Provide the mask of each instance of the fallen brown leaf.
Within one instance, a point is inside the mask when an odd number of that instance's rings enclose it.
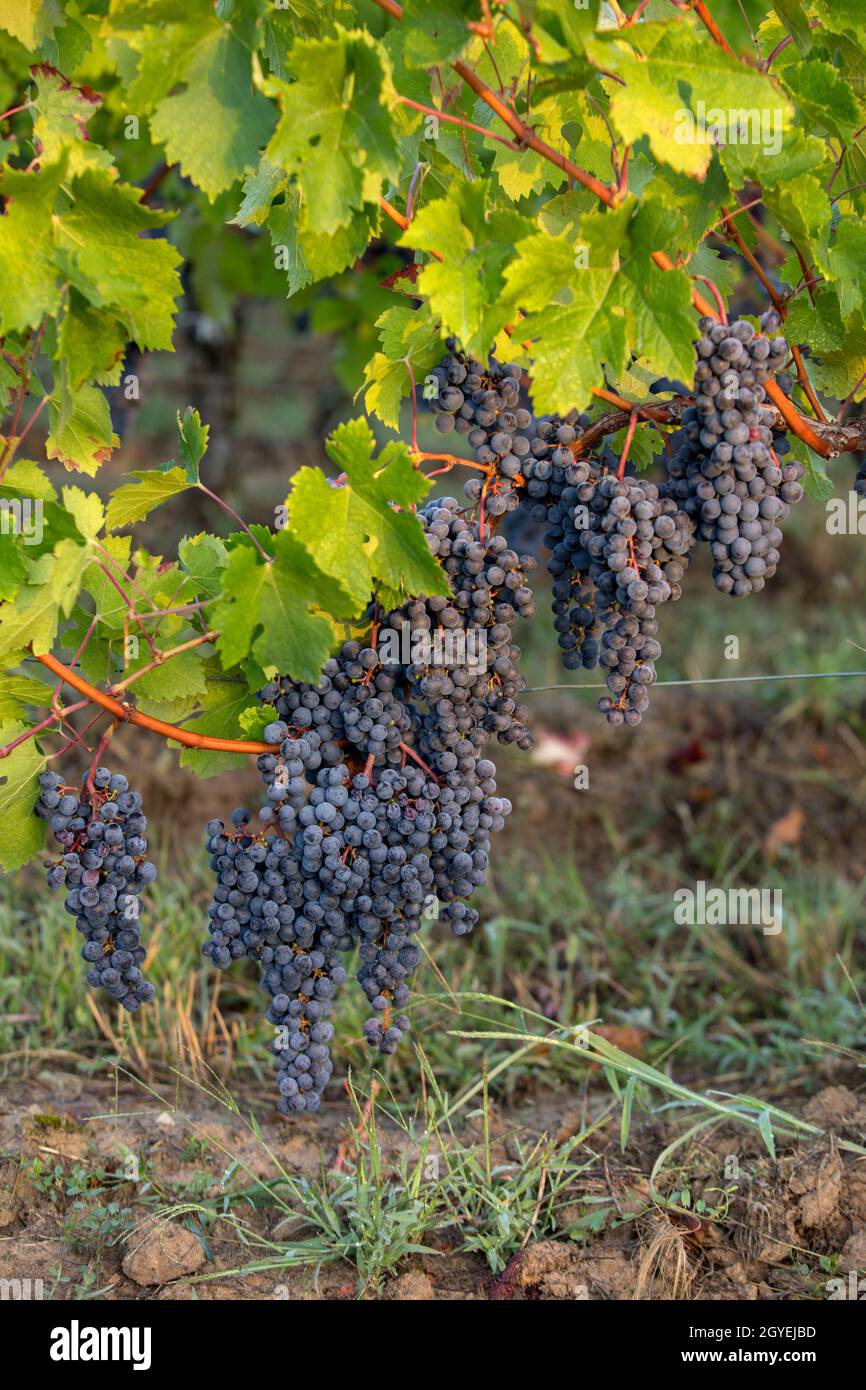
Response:
[[[767,831],[764,838],[764,852],[767,860],[774,860],[784,846],[796,846],[800,841],[805,822],[804,813],[798,805],[793,805],[790,810],[772,824]]]
[[[641,1055],[644,1043],[650,1035],[649,1030],[629,1025],[600,1025],[592,1030],[607,1041],[629,1055],[637,1057]]]

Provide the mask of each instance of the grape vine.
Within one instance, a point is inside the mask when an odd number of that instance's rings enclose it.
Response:
[[[388,1055],[407,1033],[423,924],[438,920],[465,936],[479,920],[474,898],[511,805],[499,791],[492,747],[533,742],[518,628],[547,604],[565,670],[601,672],[600,712],[610,725],[634,727],[648,714],[669,611],[705,552],[718,590],[736,599],[760,593],[778,569],[787,512],[806,495],[819,507],[833,491],[827,465],[866,448],[866,284],[863,236],[866,26],[853,8],[814,2],[804,25],[779,5],[752,24],[727,0],[662,7],[474,0],[293,3],[37,2],[0,8],[0,719],[0,865],[11,873],[41,853],[48,827],[62,853],[45,866],[83,937],[89,979],[133,1013],[151,994],[137,908],[153,877],[139,795],[99,761],[109,738],[131,727],[169,742],[187,771],[205,777],[258,760],[263,804],[206,826],[213,887],[204,952],[215,969],[254,959],[267,997],[282,1111],[315,1110],[331,1075],[332,1006],[352,951],[371,1012],[364,1036]],[[179,415],[176,458],[95,490],[89,482],[120,447],[119,428],[151,357],[176,345],[179,306],[229,332],[255,294],[286,303],[289,318],[334,323],[349,302],[348,275],[391,295],[375,323],[376,349],[352,385],[365,411],[329,435],[327,468],[288,468],[285,489],[242,517],[227,437],[208,453],[209,427],[192,405]],[[214,527],[183,538],[174,556],[154,555],[130,529],[187,499]],[[433,496],[433,483],[458,469],[463,496]],[[91,759],[86,776],[53,770],[59,759]],[[866,494],[863,466],[850,484],[855,503]]]

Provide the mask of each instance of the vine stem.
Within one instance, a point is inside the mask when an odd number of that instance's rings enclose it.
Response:
[[[26,731],[0,749],[0,759],[5,759],[18,747],[61,719],[61,714],[53,712],[39,723]],[[91,702],[85,699],[65,708],[63,712],[64,716],[78,711],[86,707]]]
[[[96,687],[60,662],[50,653],[34,654],[35,658],[66,683],[93,702],[115,716],[117,720],[145,728],[163,737],[188,747],[242,754],[259,754],[274,751],[277,746],[254,741],[224,739],[199,734],[165,722],[134,710]]]
[[[400,103],[422,113],[475,132],[495,141],[514,151],[521,151],[522,145],[486,128],[460,117],[451,115],[441,110],[425,105],[405,96],[397,95]]]
[[[413,466],[417,461],[414,455],[419,455],[417,436],[418,416],[416,384],[411,360],[408,356],[404,359],[410,381],[410,393],[412,409],[412,437],[411,448],[413,456]]]
[[[44,408],[49,401],[50,397],[46,394],[40,401],[27,422],[18,438],[17,448],[21,446]]]
[[[718,308],[718,316],[721,323],[727,326],[728,320],[723,297],[715,283],[708,277],[700,275],[693,276],[709,287],[716,301]]]
[[[807,444],[815,453],[824,458],[830,457],[830,448],[814,431],[808,421],[799,415],[795,408],[773,378],[769,378],[765,384],[766,392],[792,431]]]
[[[72,731],[74,736],[69,738],[63,747],[48,755],[46,761],[50,762],[66,754],[71,749],[79,744],[83,745],[88,752],[92,751],[86,743],[86,735],[90,730],[103,716],[103,712],[98,709],[96,713],[79,733]]]
[[[215,641],[219,634],[215,629],[207,632],[165,651],[158,651],[148,663],[134,672],[123,680],[111,686],[109,693],[116,697],[136,681],[153,670],[158,668],[171,658],[206,643]]]
[[[704,0],[695,0],[694,11],[706,28],[717,45],[731,57],[737,56],[721,32],[711,14]]]
[[[95,785],[94,778],[102,756],[109,744],[121,721],[116,718],[103,734],[96,748],[87,774],[86,783],[92,801],[96,798],[97,792]]]
[[[448,467],[435,471],[439,473],[447,471],[456,466],[465,467],[479,471],[490,477],[492,473],[492,466],[480,464],[474,461],[448,453],[439,453],[423,451],[413,448],[412,453],[412,462],[431,461],[444,461]]]
[[[139,626],[151,652],[155,653],[156,647],[151,635],[145,627],[134,606],[133,602],[123,589],[120,584],[107,568],[107,567],[97,560],[97,566],[103,573],[120,595],[127,607],[128,614]]]
[[[236,521],[250,538],[267,565],[272,563],[272,558],[264,549],[247,524],[233,507],[204,484],[199,481],[197,485],[198,489],[212,500],[224,511]]]
[[[401,742],[399,746],[403,754],[413,759],[429,776],[432,780],[438,784],[439,780],[437,776],[424,760],[408,744]]]
[[[174,166],[166,162],[162,162],[157,168],[147,181],[143,187],[140,202],[145,205],[149,203],[154,194],[168,174]]]
[[[768,72],[776,56],[791,44],[794,40],[792,35],[788,34],[776,45],[768,56],[763,65],[763,72]],[[809,24],[810,29],[820,27],[820,21],[816,20],[812,20]]]
[[[815,452],[825,459],[843,452],[856,452],[866,446],[866,423],[856,428],[839,427],[831,422],[825,422],[821,428],[826,437],[819,435],[808,420],[803,418],[771,377],[764,388],[787,426]],[[682,409],[693,403],[693,397],[681,397],[655,406],[638,407],[638,414],[652,424],[681,424]],[[572,449],[592,448],[598,440],[627,424],[627,419],[605,416],[591,426],[573,442]],[[635,407],[634,403],[604,388],[593,388],[592,395],[613,405],[628,416]]]
[[[638,417],[638,411],[635,407],[630,413],[629,423],[618,468],[617,477],[621,482],[624,478],[626,465],[636,428]]]
[[[838,414],[837,418],[841,423],[847,409],[852,402],[857,392],[866,380],[866,371],[864,371],[844,401]]]

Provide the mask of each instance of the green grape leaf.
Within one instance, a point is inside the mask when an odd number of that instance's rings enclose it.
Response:
[[[426,264],[419,277],[419,293],[427,299],[434,314],[441,319],[444,329],[454,334],[466,351],[484,357],[508,318],[507,305],[502,299],[503,269],[513,253],[514,244],[534,229],[534,224],[514,211],[498,211],[495,187],[490,181],[478,180],[473,183],[458,182],[444,198],[434,200],[418,211],[400,243],[426,252],[438,251],[444,259]]]
[[[772,7],[781,21],[785,29],[791,33],[800,52],[804,54],[808,52],[812,42],[809,21],[800,0],[772,0]]]
[[[555,63],[584,54],[587,43],[599,23],[601,7],[600,0],[584,0],[579,7],[569,0],[539,0],[537,8],[537,19],[546,31],[541,43],[548,48],[541,61]]]
[[[841,30],[849,32],[856,38],[866,41],[866,22],[860,0],[817,0],[815,8],[822,21],[829,28],[835,27]]]
[[[61,490],[61,495],[65,509],[72,518],[79,534],[87,540],[93,540],[101,530],[104,520],[104,508],[97,493],[87,493],[75,486],[64,486]]]
[[[497,143],[492,166],[506,195],[513,201],[541,192],[546,188],[559,189],[567,177],[558,167],[531,149],[511,150]],[[568,144],[562,134],[563,125],[573,119],[560,95],[552,95],[532,107],[533,128],[546,142],[566,155],[570,155]],[[605,145],[608,176],[610,172],[609,151]]]
[[[809,362],[809,374],[814,386],[839,400],[845,400],[856,384],[853,400],[862,400],[866,392],[866,324],[863,314],[858,311],[847,321],[834,349],[821,351],[820,361]]]
[[[287,69],[279,69],[279,63],[284,62],[296,34],[319,37],[327,33],[332,33],[337,23],[350,20],[354,17],[355,7],[350,0],[281,0],[279,11],[260,20],[265,41],[264,46],[268,60],[280,76],[287,76]]]
[[[133,471],[129,476],[140,481],[123,485],[114,492],[109,500],[106,517],[106,529],[110,531],[143,519],[157,506],[188,489],[190,485],[186,472],[176,465],[167,465],[162,469]]]
[[[404,39],[403,56],[407,67],[426,68],[445,63],[456,58],[471,37],[466,22],[478,17],[477,7],[465,0],[405,0],[403,7],[403,33]]]
[[[229,669],[251,655],[264,669],[272,667],[301,681],[317,682],[336,638],[332,618],[353,616],[356,607],[349,593],[338,582],[323,573],[304,546],[288,530],[282,530],[272,541],[273,559],[266,563],[245,538],[232,549],[224,572],[222,594],[211,610],[213,625],[221,631],[217,645],[223,665]]]
[[[0,485],[0,495],[5,495],[9,491],[45,501],[55,501],[57,493],[53,485],[43,472],[41,467],[36,461],[21,459],[14,462],[7,470]]]
[[[663,448],[662,441],[658,433],[650,427],[643,426],[636,429],[632,439],[627,460],[627,470],[629,474],[643,472],[653,464]],[[610,446],[617,458],[621,457],[628,429],[622,429],[610,438]]]
[[[401,401],[411,392],[410,364],[416,385],[420,385],[424,377],[436,365],[442,353],[441,334],[425,303],[416,311],[401,304],[385,311],[376,322],[382,348],[367,365],[363,390],[366,410],[376,415],[392,429],[398,430]]]
[[[379,221],[376,209],[369,205],[361,212],[353,216],[349,224],[337,228],[331,236],[312,233],[307,224],[305,206],[300,189],[294,185],[287,190],[285,201],[274,205],[268,217],[268,226],[274,251],[274,267],[286,275],[288,298],[307,285],[338,274],[353,264],[364,252],[377,229]]]
[[[164,225],[171,215],[155,211],[141,203],[142,190],[114,182],[104,170],[87,170],[73,181],[73,202],[56,220],[58,245],[74,264],[74,281],[79,291],[97,307],[110,309],[124,324],[141,349],[171,349],[176,297],[182,292],[177,268],[182,257],[166,239],[142,234]]]
[[[151,712],[149,703],[154,702],[161,705],[173,701],[191,701],[203,695],[207,688],[206,665],[201,649],[197,648],[179,654],[138,679],[132,687],[139,705],[147,712]],[[150,650],[141,642],[139,657],[128,664],[126,675],[132,674],[150,661]],[[196,635],[192,630],[188,629],[172,638],[171,645],[178,645]]]
[[[825,462],[821,457],[813,453],[808,449],[804,449],[786,457],[786,463],[789,458],[796,457],[803,465],[805,469],[805,475],[803,481],[804,490],[809,497],[818,502],[823,504],[834,494],[835,490],[833,482],[827,474]]]
[[[665,208],[677,210],[678,218],[671,230],[671,241],[665,245],[667,250],[673,259],[675,251],[692,252],[696,250],[706,233],[720,221],[720,207],[730,196],[730,190],[723,166],[719,159],[713,159],[704,180],[693,179],[664,166],[657,169],[645,201],[661,203]]]
[[[863,123],[858,104],[849,85],[831,63],[813,58],[786,66],[782,75],[782,81],[801,111],[813,125],[823,128],[846,143]]]
[[[255,705],[244,709],[239,717],[239,724],[245,736],[252,741],[264,741],[263,736],[265,728],[279,717],[276,708],[272,705]]]
[[[100,630],[111,627],[118,632],[122,630],[128,618],[128,608],[123,596],[109,577],[109,573],[124,587],[121,576],[127,572],[130,560],[131,537],[108,536],[100,543],[102,552],[99,556],[100,563],[89,566],[83,580],[83,589],[93,597],[95,614],[99,619]]]
[[[209,426],[202,423],[199,412],[190,406],[182,414],[178,412],[177,419],[179,434],[179,451],[182,465],[185,470],[188,482],[192,485],[197,485],[199,481],[199,466],[207,450],[209,434]]]
[[[197,33],[186,52],[186,60],[175,76],[176,84],[183,83],[183,90],[163,97],[149,118],[153,139],[164,145],[167,161],[179,163],[182,173],[193,181],[212,200],[230,187],[249,169],[257,164],[260,149],[273,133],[274,117],[271,104],[253,88],[251,53],[236,33],[213,16],[197,21]]]
[[[627,316],[629,343],[638,347],[658,373],[689,380],[694,364],[695,323],[691,308],[691,281],[686,271],[678,269],[660,273],[647,256],[632,256],[623,269],[624,280],[631,283],[622,285],[623,301]]]
[[[40,46],[41,55],[58,70],[65,73],[76,71],[84,59],[91,51],[93,46],[91,33],[71,12],[65,15],[65,23],[54,31],[53,35],[44,39]],[[102,0],[95,0],[96,4]]]
[[[53,553],[43,554],[38,559],[29,561],[27,581],[19,590],[13,603],[0,604],[0,656],[7,658],[10,653],[17,652],[31,644],[36,655],[50,651],[61,618],[69,615],[77,597],[83,573],[90,561],[88,549],[70,538],[58,542]]]
[[[289,57],[296,81],[290,84],[275,82],[282,111],[278,127],[265,152],[267,160],[295,176],[304,198],[307,226],[312,233],[331,234],[352,219],[352,209],[360,211],[382,193],[384,181],[399,179],[401,160],[389,113],[395,101],[388,52],[368,32],[338,30],[336,36],[318,40],[297,40]]]
[[[830,228],[832,213],[828,195],[819,180],[811,174],[803,174],[764,190],[764,200],[767,207],[776,217],[799,249],[823,266],[822,248]]]
[[[283,188],[285,181],[285,173],[263,155],[255,171],[248,173],[243,184],[243,198],[237,213],[232,220],[232,224],[244,227],[251,225],[266,225],[274,199]]]
[[[69,395],[69,400],[64,400],[62,395],[52,398],[49,404],[49,433],[46,443],[46,456],[50,459],[58,459],[67,469],[93,476],[120,441],[112,431],[110,413],[107,400],[101,391],[91,385],[83,385]]]
[[[9,502],[5,500],[0,503],[0,516],[4,524],[0,532],[0,600],[12,601],[28,575],[28,567],[24,559],[23,546],[19,536],[6,529]]]
[[[547,411],[553,388],[561,401],[564,394],[569,396],[569,405],[588,400],[591,387],[597,383],[601,362],[608,362],[614,373],[624,365],[626,317],[621,305],[619,247],[624,244],[632,207],[625,205],[605,215],[594,211],[581,218],[578,235],[555,237],[544,231],[518,242],[515,257],[506,269],[506,302],[512,316],[521,310],[529,314],[520,331],[534,340],[533,394],[536,410]],[[554,388],[553,374],[563,372],[561,388]]]
[[[612,210],[584,214],[575,236],[553,237],[544,231],[519,243],[516,256],[505,273],[513,313],[522,308],[529,314],[520,331],[534,340],[533,399],[536,411],[566,411],[575,406],[584,408],[599,377],[599,364],[605,364],[614,378],[624,369],[628,353],[643,355],[654,372],[689,379],[692,369],[694,326],[689,275],[682,269],[661,272],[651,261],[651,247],[664,243],[663,232],[677,214],[659,202],[636,205],[631,199]]]
[[[191,538],[185,538],[179,543],[178,552],[179,560],[189,576],[196,593],[201,593],[211,597],[216,596],[222,589],[222,575],[228,559],[228,551],[224,543],[219,537],[203,533]]]
[[[43,848],[45,840],[45,822],[35,816],[34,807],[39,793],[38,777],[45,765],[45,757],[39,751],[33,738],[20,745],[0,763],[0,865],[5,872],[12,872],[21,867]],[[4,721],[0,726],[0,745],[5,745],[26,731],[28,726],[20,723]]]
[[[725,299],[730,298],[742,277],[741,267],[734,258],[723,259],[719,251],[712,249],[705,241],[692,253],[688,265],[688,271],[693,279],[701,275],[712,279]],[[704,289],[698,283],[695,288]]]
[[[715,144],[741,143],[745,133],[748,143],[774,149],[793,113],[790,104],[781,96],[769,76],[755,71],[714,45],[706,33],[676,19],[643,23],[628,30],[627,41],[620,30],[603,31],[586,43],[587,53],[598,68],[615,72],[625,85],[616,85],[609,108],[614,126],[629,144],[646,137],[654,156],[680,172],[701,178],[708,169]],[[745,117],[748,127],[737,125]]]
[[[799,128],[783,131],[779,154],[773,157],[769,147],[758,144],[735,143],[727,145],[720,151],[719,157],[732,188],[741,188],[749,179],[758,182],[764,188],[776,187],[803,174],[816,173],[820,177],[821,166],[827,166],[828,154],[825,143]]]
[[[325,444],[330,458],[347,475],[347,484],[334,487],[319,469],[302,468],[294,475],[289,500],[289,524],[291,532],[304,542],[321,570],[336,579],[353,597],[356,612],[364,607],[379,580],[404,592],[436,594],[449,592],[444,574],[430,552],[418,520],[409,509],[423,500],[429,489],[429,481],[412,465],[406,445],[392,441],[374,458],[375,440],[367,422],[358,418],[336,429]]]
[[[47,683],[31,677],[4,675],[0,677],[0,721],[18,720],[28,707],[45,708],[50,702],[52,690]]]
[[[793,300],[789,306],[784,331],[789,343],[808,345],[812,353],[820,357],[827,353],[832,353],[838,346],[845,333],[839,297],[840,286],[818,286],[814,306],[805,292]]]
[[[209,685],[206,696],[199,702],[203,712],[194,720],[194,732],[213,737],[244,739],[250,737],[240,722],[241,717],[250,705],[250,693],[245,682],[238,686],[215,681]],[[249,762],[248,756],[215,751],[180,747],[180,765],[191,770],[196,776],[204,778],[247,767]]]
[[[75,290],[71,290],[59,324],[57,356],[61,372],[65,375],[66,388],[72,395],[86,383],[95,381],[102,385],[115,385],[119,381],[128,335],[123,325],[109,314],[92,308]]]
[[[866,228],[861,221],[847,220],[839,223],[833,245],[828,249],[823,258],[825,273],[835,281],[842,315],[846,319],[855,309],[866,310]]]
[[[313,282],[314,277],[305,260],[303,248],[303,230],[301,226],[302,206],[300,190],[296,186],[288,189],[284,201],[272,207],[267,218],[276,268],[286,275],[287,297],[291,297]]]
[[[5,273],[0,279],[0,330],[3,334],[27,329],[40,323],[43,316],[56,314],[60,302],[60,290],[55,259],[53,212],[60,184],[65,175],[65,159],[29,174],[6,167],[0,170],[0,193],[7,202],[0,222],[0,262],[7,267],[15,267],[14,274]]]

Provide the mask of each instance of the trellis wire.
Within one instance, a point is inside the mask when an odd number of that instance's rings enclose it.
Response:
[[[842,671],[755,675],[655,681],[651,689],[663,687],[712,685],[716,684],[803,680],[855,677],[866,677],[866,671],[850,671]],[[604,690],[607,686],[597,683],[564,683],[537,687],[527,687],[520,694],[537,693],[558,690]]]

